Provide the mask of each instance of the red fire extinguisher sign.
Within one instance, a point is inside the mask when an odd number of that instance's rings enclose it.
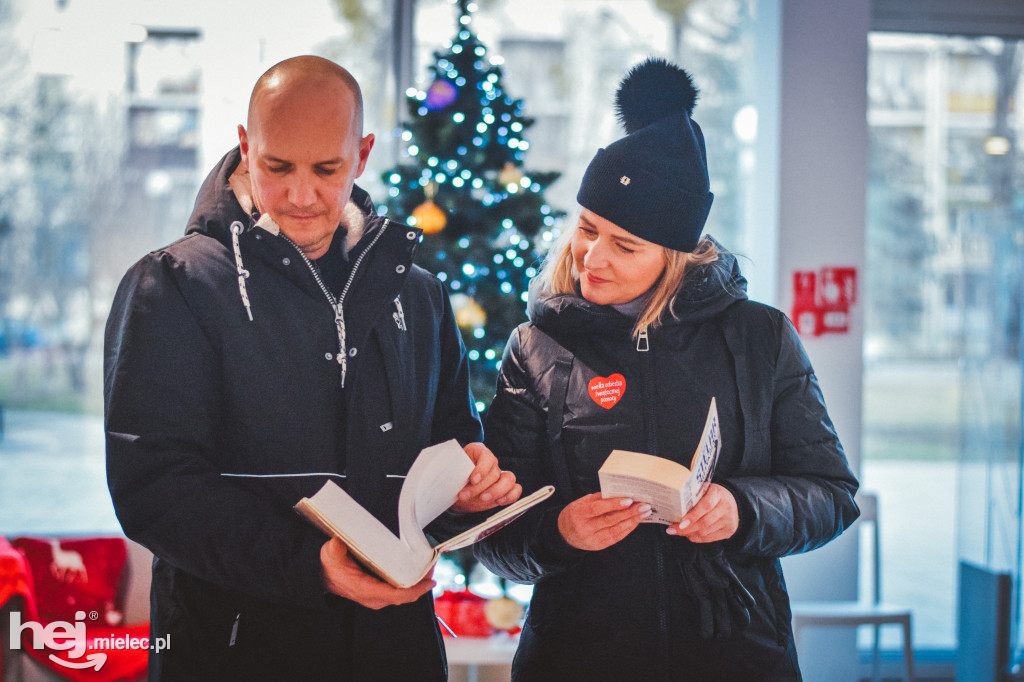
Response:
[[[793,288],[794,296],[791,317],[801,336],[818,336],[828,333],[848,333],[850,323],[850,309],[857,299],[857,276],[856,269],[852,267],[824,267],[817,271],[797,271],[793,273]]]

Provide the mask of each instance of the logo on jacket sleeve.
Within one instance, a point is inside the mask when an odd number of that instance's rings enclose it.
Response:
[[[606,377],[595,376],[588,384],[588,390],[591,397],[598,405],[606,409],[610,409],[620,400],[626,389],[626,381],[622,374],[616,373]]]

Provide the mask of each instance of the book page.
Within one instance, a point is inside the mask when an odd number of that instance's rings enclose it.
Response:
[[[652,505],[652,514],[642,522],[669,525],[678,522],[704,494],[710,484],[721,447],[721,441],[716,400],[712,398],[702,435],[689,468],[671,460],[646,454],[617,450],[611,453],[598,472],[602,497],[626,497]]]
[[[687,468],[669,460],[661,460],[667,464],[671,464],[675,474],[659,481],[643,473],[645,459],[661,459],[648,455],[618,451],[614,451],[609,460],[619,452],[639,464],[636,474],[626,473],[620,465],[606,469],[603,465],[599,473],[600,486],[603,497],[626,497],[652,505],[652,514],[643,522],[669,524],[679,520],[683,513],[681,505],[680,490],[681,480],[690,478]]]
[[[310,498],[301,500],[295,508],[312,521],[325,533],[341,538],[360,561],[387,581],[402,586],[414,584],[433,563],[435,555],[429,545],[426,550],[414,551],[344,490],[332,481],[327,481],[321,489]]]
[[[710,484],[721,447],[721,440],[716,401],[713,397],[711,403],[702,436],[691,463],[691,474],[680,491],[680,499],[683,513],[689,511],[705,493]]]
[[[532,507],[550,496],[554,491],[554,487],[549,485],[541,488],[530,495],[519,500],[487,518],[485,521],[470,529],[461,533],[438,545],[435,550],[442,553],[471,545],[498,531],[516,519]]]
[[[300,501],[294,507],[323,531],[344,541],[354,556],[369,569],[391,584],[400,587],[408,587],[418,582],[428,573],[442,551],[431,546],[424,533],[424,527],[453,505],[472,472],[474,464],[455,439],[422,450],[405,478],[399,499],[399,516],[400,536],[396,535],[333,481],[327,481],[317,493]],[[530,507],[550,495],[554,487],[548,486],[494,514],[481,524],[449,541],[448,549],[468,545],[509,523]]]
[[[424,449],[413,463],[405,479],[400,495],[398,507],[399,524],[401,540],[417,555],[433,551],[423,529],[436,518],[447,510],[456,502],[458,493],[467,483],[474,467],[473,462],[456,440],[453,439]]]

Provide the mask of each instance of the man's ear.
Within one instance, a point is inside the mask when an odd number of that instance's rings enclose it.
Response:
[[[241,154],[241,161],[248,170],[248,158],[249,146],[247,136],[247,132],[243,125],[239,124],[237,128],[238,131],[239,143]]]
[[[359,161],[355,177],[360,177],[365,168],[369,156],[375,141],[375,136],[371,133],[361,139],[359,145]]]

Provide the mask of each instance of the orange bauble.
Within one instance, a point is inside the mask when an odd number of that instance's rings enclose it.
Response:
[[[489,625],[497,631],[510,631],[517,628],[524,614],[524,609],[519,603],[509,597],[500,597],[486,601],[484,608],[484,614]]]
[[[474,299],[467,295],[460,293],[455,293],[450,295],[450,299],[454,312],[457,325],[463,330],[468,331],[482,327],[486,324],[487,318],[486,312]]]
[[[441,232],[445,227],[447,223],[447,217],[444,211],[431,200],[427,200],[412,211],[412,216],[416,219],[415,226],[420,228],[424,234],[435,234]]]
[[[504,166],[498,177],[498,184],[502,187],[506,188],[510,185],[519,185],[523,177],[523,172],[508,161]]]

